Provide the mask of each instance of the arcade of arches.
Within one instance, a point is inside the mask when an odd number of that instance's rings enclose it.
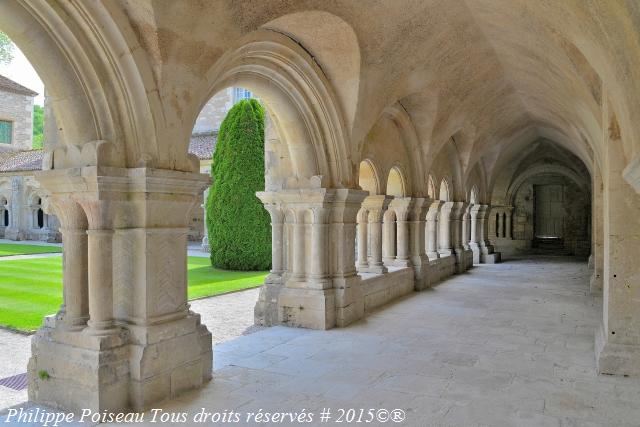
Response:
[[[198,161],[187,152],[190,133],[201,108],[213,94],[232,85],[249,89],[261,99],[269,113],[265,142],[266,189],[258,194],[272,218],[273,266],[255,308],[257,323],[322,329],[344,327],[366,316],[369,310],[410,291],[421,290],[477,264],[535,252],[556,252],[588,257],[593,270],[591,291],[603,294],[603,313],[595,344],[599,372],[617,375],[640,375],[640,270],[637,262],[640,237],[640,27],[640,5],[630,1],[585,2],[581,1],[473,0],[356,3],[346,0],[328,2],[232,1],[130,2],[117,0],[102,2],[0,0],[0,28],[15,41],[44,79],[60,129],[60,142],[48,148],[38,180],[47,193],[47,205],[60,220],[64,246],[64,305],[34,336],[29,367],[29,398],[36,402],[75,408],[140,409],[203,384],[212,377],[211,337],[186,301],[186,238],[190,212],[209,179],[198,173]],[[52,373],[47,381],[38,376],[41,371]]]

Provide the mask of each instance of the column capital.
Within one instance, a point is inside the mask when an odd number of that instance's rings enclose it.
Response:
[[[401,197],[403,198],[396,197],[391,201],[389,205],[389,209],[393,209],[396,215],[396,219],[399,221],[407,221],[410,213],[414,205],[415,201],[412,197]]]

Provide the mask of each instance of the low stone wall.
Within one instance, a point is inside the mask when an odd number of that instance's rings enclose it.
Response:
[[[411,292],[414,290],[414,272],[412,268],[398,268],[390,267],[388,273],[384,274],[362,274],[362,287],[365,300],[364,305],[365,313],[371,312],[372,310]]]

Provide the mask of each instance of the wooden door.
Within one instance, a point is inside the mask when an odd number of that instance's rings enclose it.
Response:
[[[534,187],[535,199],[535,233],[536,237],[550,237],[563,238],[564,210],[564,193],[562,185],[538,185]]]

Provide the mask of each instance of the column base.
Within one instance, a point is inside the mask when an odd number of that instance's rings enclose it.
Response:
[[[191,313],[182,319],[155,325],[138,325],[128,324],[114,335],[96,336],[79,331],[73,332],[57,327],[44,326],[32,337],[32,355],[28,365],[29,401],[49,406],[74,410],[89,409],[93,411],[144,411],[157,402],[176,397],[186,391],[197,388],[211,378],[213,360],[211,335],[205,326],[200,324],[200,316]]]
[[[75,410],[88,409],[95,411],[122,411],[130,408],[128,396],[130,379],[127,339],[127,332],[122,329],[118,335],[99,337],[86,334],[81,331],[71,332],[44,326],[32,338],[32,355],[28,364],[28,391],[29,401],[53,407]]]
[[[595,340],[595,349],[598,373],[611,375],[640,376],[640,345],[612,343],[605,334],[602,323],[596,331]]]
[[[254,324],[261,326],[273,326],[279,324],[278,311],[278,301],[279,295],[283,287],[282,277],[271,277],[271,273],[260,290],[259,297],[254,308]]]
[[[471,250],[465,249],[459,248],[461,249],[455,249],[454,254],[455,252],[456,264],[456,273],[459,274],[463,273],[470,268],[469,261],[472,258],[473,254]]]
[[[473,242],[470,242],[469,245],[472,252],[472,263],[475,264],[479,264],[480,262],[480,258],[481,252],[480,247],[477,243]]]
[[[334,289],[308,289],[302,288],[284,287],[281,291],[278,300],[278,323],[288,326],[322,330],[330,329],[336,326],[336,298]]]
[[[410,259],[396,259],[394,263],[393,262],[393,266],[398,267],[407,268],[412,266],[412,263]]]
[[[130,407],[137,411],[147,410],[154,404],[163,400],[175,398],[187,391],[199,388],[212,378],[213,357],[212,346],[212,337],[206,326],[201,324],[200,315],[191,312],[184,318],[156,325],[130,325],[129,363],[130,367]]]

